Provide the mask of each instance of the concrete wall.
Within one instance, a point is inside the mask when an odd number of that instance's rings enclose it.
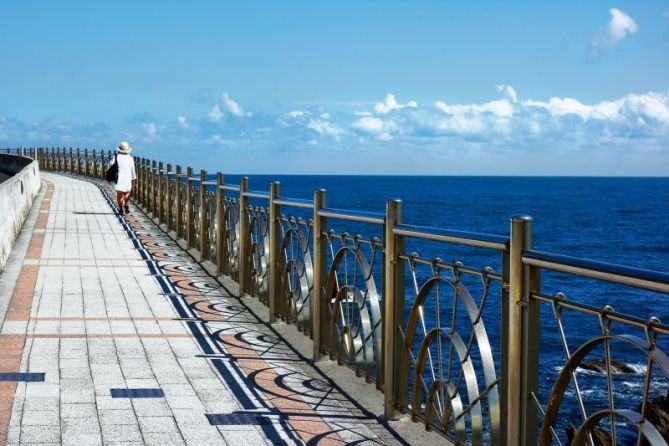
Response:
[[[29,158],[19,156],[0,154],[0,171],[11,176],[0,183],[0,271],[3,269],[17,236],[20,231],[32,205],[34,199],[41,187],[38,163]]]

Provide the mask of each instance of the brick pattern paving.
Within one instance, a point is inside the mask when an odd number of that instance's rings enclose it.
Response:
[[[248,311],[242,300],[234,297],[133,205],[132,214],[123,219],[113,212],[113,201],[96,184],[58,175],[43,174],[49,184],[0,334],[0,373],[45,373],[45,382],[0,382],[0,443],[14,444],[198,444],[307,444],[381,443],[369,427],[378,422],[309,366],[265,324]],[[164,398],[113,398],[110,389],[162,389]],[[221,415],[227,423],[212,426],[207,415]]]

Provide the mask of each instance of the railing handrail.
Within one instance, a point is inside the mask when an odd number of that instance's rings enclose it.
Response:
[[[399,224],[394,227],[393,231],[397,235],[435,241],[447,242],[476,247],[493,249],[501,251],[508,251],[508,246],[509,238],[504,236],[481,233],[463,231],[441,228],[425,226],[404,224]]]
[[[524,251],[522,257],[523,263],[528,265],[559,272],[568,273],[590,278],[603,280],[614,283],[665,293],[669,293],[669,274],[651,270],[626,266],[557,254],[538,251]]]
[[[278,198],[273,200],[274,203],[281,206],[287,206],[299,208],[304,208],[313,209],[314,203],[313,205],[313,200],[308,199],[286,198]]]
[[[379,224],[383,224],[385,220],[385,214],[366,211],[359,211],[343,209],[329,208],[323,208],[318,210],[318,215],[327,218],[336,218],[336,219],[353,221],[365,223]]]
[[[259,191],[251,191],[251,190],[243,192],[244,196],[251,198],[265,199],[269,199],[269,195],[270,194]]]

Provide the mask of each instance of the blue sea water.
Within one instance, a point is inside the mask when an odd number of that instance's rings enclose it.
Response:
[[[270,181],[280,181],[282,197],[312,198],[314,189],[327,189],[327,206],[336,208],[383,212],[387,199],[403,199],[403,221],[407,223],[502,235],[508,234],[510,216],[525,213],[533,217],[533,247],[538,250],[665,272],[669,272],[669,178],[541,177],[436,177],[386,176],[310,176],[256,175],[250,177],[250,190],[268,191]],[[568,299],[600,308],[608,304],[618,311],[647,319],[652,315],[669,322],[669,304],[667,296],[560,274],[547,273],[542,276],[542,291],[551,295],[558,291],[564,292]],[[539,400],[546,401],[565,359],[564,346],[560,343],[557,321],[551,305],[545,304],[541,311],[541,339]],[[641,399],[646,358],[643,353],[623,342],[610,344],[613,357],[634,367],[638,374],[614,376],[614,397],[621,402],[616,406],[635,409]],[[473,268],[491,266],[498,272],[501,267],[499,255],[441,243],[414,242],[410,248],[423,256],[440,258],[446,262],[462,261]],[[584,342],[603,333],[598,318],[565,312],[561,320],[571,353]],[[607,398],[605,375],[579,371],[578,378],[587,408],[595,408]],[[487,331],[492,341],[495,359],[499,361],[499,289],[492,288],[484,316]],[[561,429],[569,422],[579,424],[574,387],[566,392],[564,408],[560,411]],[[377,228],[338,222],[337,229],[373,236],[381,236]],[[668,380],[655,371],[650,395],[666,394],[669,387]],[[614,323],[611,327],[613,333],[629,333],[644,337],[644,333]],[[432,272],[423,270],[417,274],[419,284],[430,276]],[[226,183],[238,184],[239,176],[226,175]],[[604,359],[602,348],[593,352],[592,358]],[[666,350],[667,341],[659,338],[658,345]],[[448,310],[441,309],[443,319],[449,316]],[[434,322],[436,313],[425,315]],[[412,303],[409,298],[406,307],[408,313]],[[480,291],[473,296],[480,303]]]

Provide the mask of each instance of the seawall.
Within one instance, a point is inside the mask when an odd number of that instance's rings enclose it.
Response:
[[[35,197],[40,189],[40,173],[37,161],[27,157],[4,154],[0,154],[0,172],[9,177],[0,183],[0,271],[3,269],[17,236],[21,229]]]

